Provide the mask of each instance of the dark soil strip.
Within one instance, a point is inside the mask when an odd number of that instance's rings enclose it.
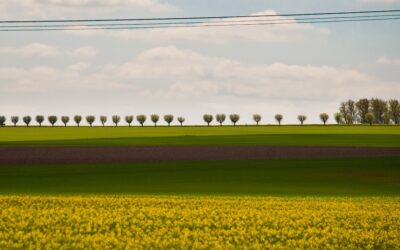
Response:
[[[158,146],[144,147],[126,146],[104,147],[47,147],[49,146],[21,147],[16,146],[14,147],[0,147],[0,165],[21,164],[91,163],[124,163],[137,162],[160,161],[181,161],[204,160],[234,160],[257,159],[296,158],[317,158],[340,157],[365,157],[388,156],[400,156],[400,148],[383,148],[329,147],[282,147],[260,146]]]

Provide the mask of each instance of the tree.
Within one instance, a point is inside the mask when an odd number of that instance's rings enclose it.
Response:
[[[91,115],[87,115],[89,116],[86,116],[86,120],[89,125],[90,125],[91,128],[95,120],[95,116]]]
[[[116,115],[113,115],[112,118],[112,120],[116,127],[117,127],[119,122],[120,122],[120,116]]]
[[[214,119],[213,115],[209,114],[205,114],[203,115],[203,119],[207,124],[207,126],[210,126],[210,124],[213,120]]]
[[[79,127],[82,120],[82,116],[78,115],[75,115],[74,118],[74,120],[78,127]]]
[[[391,115],[389,111],[386,111],[383,116],[383,120],[385,125],[390,125],[391,121]]]
[[[32,120],[31,116],[24,116],[23,119],[23,121],[26,125],[28,127]]]
[[[298,119],[300,122],[302,126],[303,124],[307,118],[305,115],[300,115],[299,114]]]
[[[256,114],[253,115],[253,119],[256,123],[258,127],[260,120],[261,122],[262,117],[260,116],[262,115]]]
[[[353,100],[349,100],[346,102],[342,102],[340,106],[340,114],[341,114],[343,118],[345,118],[347,124],[352,124],[355,122],[356,118],[356,106],[354,101]]]
[[[240,120],[240,116],[237,114],[231,114],[230,117],[231,122],[235,125],[233,126],[236,126],[236,123]]]
[[[225,121],[226,119],[226,115],[224,114],[217,114],[216,116],[216,120],[220,125],[221,127],[222,125]]]
[[[345,118],[344,119],[346,124],[349,125],[353,124],[353,116],[350,114],[346,114]]]
[[[383,124],[384,122],[384,113],[388,111],[387,102],[383,100],[377,98],[373,98],[371,101],[371,112],[374,114],[375,122],[379,124]]]
[[[15,125],[13,126],[16,127],[17,122],[18,124],[19,118],[18,116],[12,116],[11,118],[11,122]]]
[[[143,128],[145,121],[146,123],[147,117],[145,115],[138,115],[136,118],[137,120],[141,125]]]
[[[361,99],[356,103],[357,113],[359,122],[363,124],[366,123],[365,118],[366,114],[369,112],[370,102],[368,99],[364,98],[365,99]]]
[[[107,122],[107,116],[103,116],[105,115],[101,116],[100,117],[100,122],[101,122],[103,127],[104,127],[106,122]]]
[[[69,116],[63,116],[62,115],[61,120],[64,124],[65,128],[66,127],[68,122],[69,122],[70,119]]]
[[[153,121],[155,128],[157,125],[158,120],[159,122],[159,115],[155,114],[153,114],[150,116],[152,123]]]
[[[35,118],[36,121],[39,125],[41,127],[43,122],[44,122],[45,119],[43,115],[37,115]]]
[[[133,123],[134,117],[135,116],[130,115],[126,116],[125,115],[125,120],[128,124],[130,128],[131,126],[132,121]]]
[[[283,121],[283,115],[279,114],[276,114],[275,117],[276,122],[277,121],[280,126],[281,124],[282,119]]]
[[[48,116],[48,120],[52,126],[54,126],[58,119],[57,116],[53,115],[49,115],[51,116]]]
[[[181,126],[183,126],[184,121],[185,123],[185,118],[183,117],[178,117],[177,119]]]
[[[6,118],[5,116],[0,116],[0,125],[1,127],[5,126]]]
[[[365,115],[365,122],[371,125],[372,125],[373,121],[374,123],[375,118],[373,113],[369,112]]]
[[[334,116],[335,120],[338,125],[342,123],[342,117],[341,113],[335,113]]]
[[[389,101],[389,108],[392,121],[395,124],[400,124],[400,104],[398,100],[392,99],[390,100]]]
[[[174,116],[170,114],[166,114],[168,115],[164,115],[164,119],[165,121],[168,125],[169,127],[171,123],[174,119]]]
[[[321,121],[324,123],[324,127],[325,126],[329,118],[329,115],[326,113],[321,113],[320,116]]]

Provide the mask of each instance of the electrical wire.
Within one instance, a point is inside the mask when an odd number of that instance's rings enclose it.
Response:
[[[214,16],[192,17],[177,17],[155,18],[135,18],[113,19],[81,19],[47,20],[6,20],[0,21],[0,23],[47,23],[70,22],[109,22],[132,21],[149,21],[172,20],[189,20],[212,19],[221,19],[238,18],[261,17],[271,17],[278,16],[285,17],[302,16],[335,15],[343,15],[366,14],[389,13],[400,12],[400,9],[393,9],[391,10],[378,10],[362,11],[340,12],[321,12],[305,13],[283,14],[274,14],[252,15],[242,15],[220,16]]]
[[[185,28],[218,27],[279,25],[302,24],[357,22],[399,20],[400,18],[400,10],[385,10],[381,11],[336,12],[316,13],[288,14],[234,16],[218,16],[211,20],[205,20],[212,17],[163,18],[131,19],[98,19],[75,20],[34,20],[28,21],[24,20],[16,21],[0,21],[0,32],[43,31],[60,31],[89,30],[120,30],[124,29],[128,30],[145,29]],[[159,20],[176,20],[173,22],[159,22]],[[34,23],[30,25],[15,25],[20,23]],[[71,23],[75,21],[75,24],[51,24],[54,23]],[[240,20],[246,16],[247,20]],[[125,23],[118,23],[123,20],[125,20]],[[293,18],[281,18],[283,17],[295,17]],[[227,20],[228,17],[235,20]],[[3,25],[11,23],[14,25]],[[296,16],[306,16],[297,18]],[[392,14],[390,13],[399,13],[399,14]],[[100,21],[104,23],[96,23]]]

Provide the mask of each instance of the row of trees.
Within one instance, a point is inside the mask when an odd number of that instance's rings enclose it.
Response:
[[[136,119],[142,127],[144,125],[147,119],[147,115],[137,115]],[[92,127],[96,120],[96,116],[90,115],[85,117],[86,122]],[[59,117],[52,115],[47,117],[48,122],[53,126],[57,123]],[[167,123],[169,127],[174,120],[174,115],[165,115],[163,118],[166,123]],[[44,123],[45,119],[44,115],[37,115],[35,118],[36,123],[40,126]],[[78,127],[80,126],[83,120],[83,116],[77,115],[73,117],[73,120]],[[31,116],[25,116],[21,119],[26,126],[29,126],[33,120]],[[156,127],[160,119],[158,115],[154,114],[149,117]],[[111,117],[112,122],[117,126],[121,121],[121,116],[115,115]],[[125,121],[130,127],[134,121],[134,115],[125,116]],[[61,116],[60,120],[66,127],[70,121],[70,116]],[[104,127],[108,120],[108,116],[100,116],[99,120]],[[20,120],[18,116],[11,116],[11,122],[16,126]],[[6,116],[0,116],[0,125],[4,127],[6,120]],[[177,119],[182,127],[185,121],[185,117],[178,117]]]
[[[214,120],[222,126],[226,122],[227,116],[226,114],[218,114],[214,116],[210,114],[205,114],[203,117],[204,122],[209,126]],[[240,119],[240,115],[236,114],[230,114],[229,119],[234,126],[236,126]],[[86,122],[89,126],[93,126],[93,125],[96,120],[96,116],[90,115],[85,117]],[[139,115],[135,117],[137,121],[143,127],[147,119],[147,115]],[[160,116],[156,114],[152,114],[150,118],[151,121],[156,127],[160,120]],[[112,123],[116,126],[120,125],[121,120],[121,116],[115,115],[111,117]],[[47,117],[47,121],[53,126],[58,122],[58,117],[53,115]],[[33,120],[31,116],[25,116],[21,118],[23,122],[26,126],[30,126]],[[79,127],[82,123],[84,117],[77,115],[73,117],[74,123]],[[163,117],[164,121],[170,126],[174,119],[173,115],[168,114]],[[40,126],[44,123],[45,119],[44,115],[37,115],[35,118],[36,123]],[[60,119],[64,126],[67,126],[70,121],[70,116],[61,116]],[[130,127],[134,121],[134,116],[130,115],[125,116],[125,121]],[[324,125],[326,124],[329,118],[329,114],[324,113],[319,116]],[[254,114],[253,119],[257,126],[258,126],[262,119],[262,116],[258,114]],[[17,116],[11,116],[11,122],[16,126],[20,122],[20,118]],[[279,114],[275,114],[275,119],[280,126],[283,119],[283,115]],[[99,120],[104,127],[108,120],[108,116],[100,116]],[[299,115],[298,119],[301,125],[303,125],[307,118],[305,115]],[[177,120],[182,127],[185,121],[185,117],[177,117]],[[0,115],[0,125],[4,126],[6,121],[6,117]]]
[[[400,104],[398,100],[392,99],[387,101],[377,98],[368,99],[364,98],[357,101],[349,100],[341,103],[339,108],[339,112],[335,114],[335,119],[338,124],[354,124],[358,123],[363,124],[400,124]]]
[[[399,101],[395,100],[384,101],[380,99],[361,99],[356,102],[351,100],[341,103],[338,113],[334,113],[334,118],[337,124],[353,124],[357,123],[366,124],[400,124],[400,106]],[[221,127],[228,117],[224,114],[218,114],[214,116],[210,114],[204,114],[203,119],[208,126],[215,120]],[[232,114],[228,116],[234,127],[239,122],[240,118],[239,114]],[[135,118],[142,127],[147,120],[147,115],[139,115]],[[318,117],[325,126],[330,116],[326,113],[321,113]],[[53,126],[57,123],[59,117],[52,115],[47,117],[48,122]],[[160,116],[153,113],[150,117],[151,122],[156,126],[160,120]],[[173,115],[168,114],[163,117],[165,122],[170,126],[174,119]],[[42,114],[35,117],[35,120],[40,127],[46,119]],[[25,125],[29,126],[33,120],[31,116],[25,116],[21,119]],[[116,127],[121,121],[121,116],[115,115],[110,118]],[[83,117],[79,115],[75,115],[73,119],[78,128],[82,122]],[[92,126],[96,119],[94,115],[90,115],[85,117],[87,123]],[[134,116],[129,115],[125,117],[125,121],[130,127],[134,121]],[[253,119],[257,126],[258,126],[262,119],[262,115],[254,114]],[[70,116],[61,116],[61,121],[66,127],[70,120]],[[276,114],[274,118],[280,126],[284,116],[281,114]],[[300,114],[297,118],[302,126],[308,117]],[[108,116],[100,116],[99,120],[104,127],[107,122]],[[16,126],[19,121],[19,116],[12,116],[10,121]],[[0,126],[4,126],[6,121],[6,116],[0,116]],[[178,117],[177,120],[182,127],[185,121],[185,117]]]

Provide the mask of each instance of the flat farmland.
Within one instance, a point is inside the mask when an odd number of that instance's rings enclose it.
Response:
[[[400,195],[400,126],[318,126],[303,126],[142,127],[0,127],[0,233],[0,248],[69,248],[92,249],[100,248],[119,249],[149,248],[176,249],[235,249],[239,248],[262,249],[343,249],[396,249],[400,247],[399,217]]]
[[[0,145],[101,145],[106,146],[127,145],[251,145],[290,146],[344,146],[367,147],[400,147],[400,126],[339,126],[333,125],[327,126],[311,125],[307,126],[220,126],[208,127],[201,126],[193,127],[78,127],[6,127],[0,128]]]

